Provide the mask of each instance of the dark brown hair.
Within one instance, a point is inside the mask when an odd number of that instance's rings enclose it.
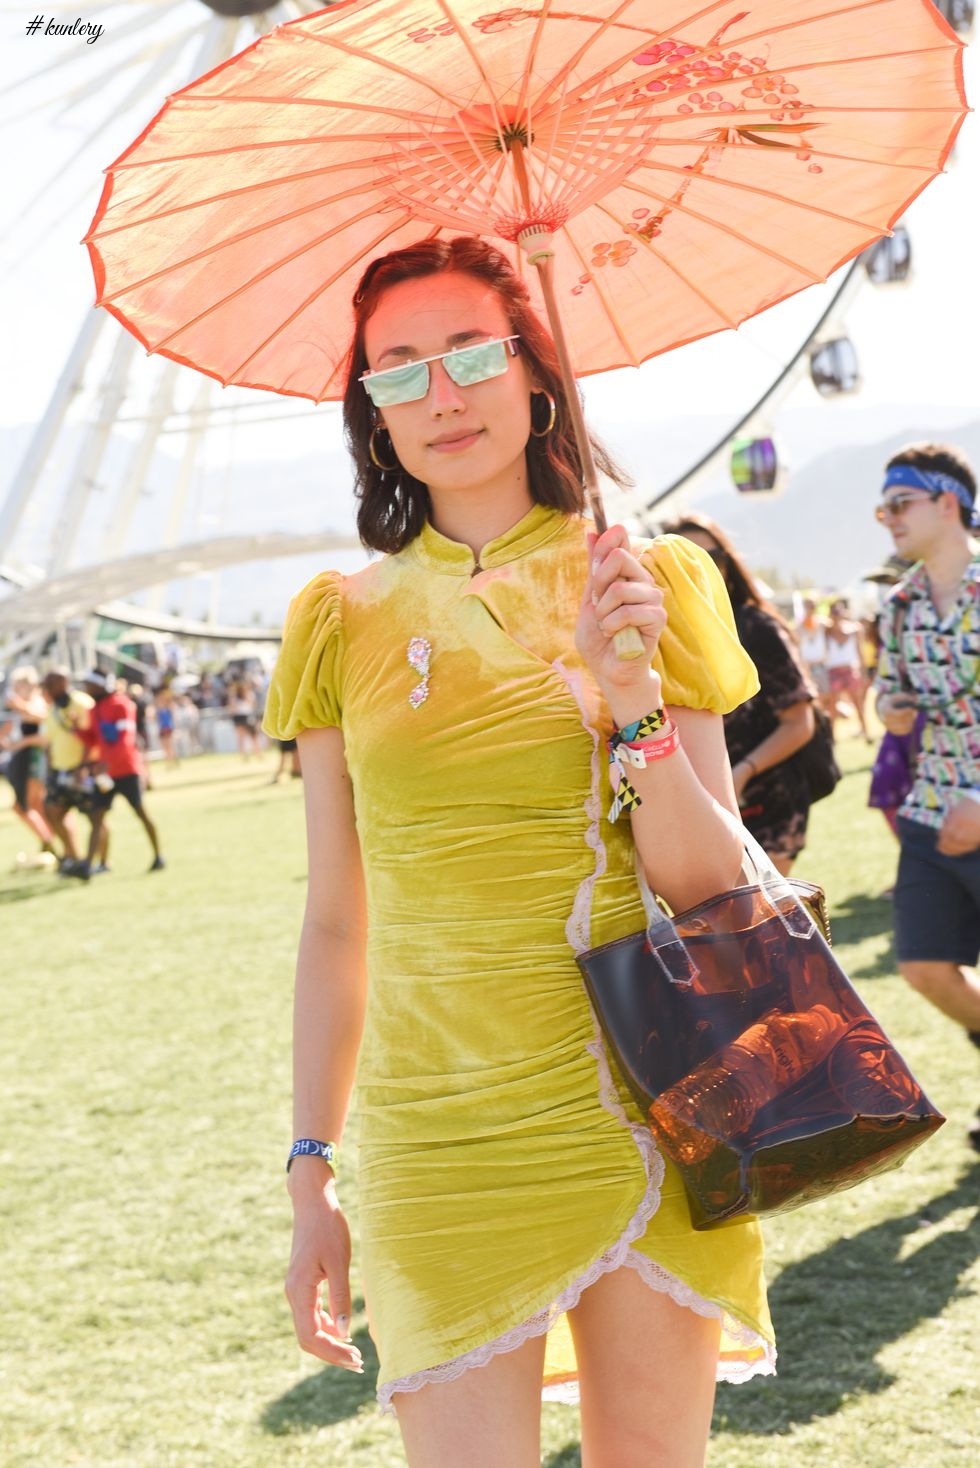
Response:
[[[386,290],[402,281],[451,272],[469,275],[489,285],[501,299],[537,393],[532,398],[532,423],[538,433],[546,427],[549,409],[543,393],[549,393],[557,405],[554,429],[542,437],[530,436],[527,446],[530,492],[535,502],[571,513],[584,509],[583,474],[555,348],[550,336],[530,305],[528,288],[501,252],[478,237],[462,236],[450,240],[425,240],[371,262],[364,274],[353,299],[356,329],[349,353],[343,409],[346,442],[354,463],[358,532],[365,547],[392,554],[400,550],[419,534],[432,509],[428,488],[398,464],[389,437],[381,433],[375,449],[381,459],[394,465],[390,471],[379,469],[370,458],[371,434],[377,426],[376,413],[359,379],[369,368],[364,345],[365,327]],[[632,482],[597,439],[589,435],[598,468],[622,489]]]
[[[977,490],[976,479],[971,466],[965,455],[956,446],[924,442],[907,445],[888,460],[885,470],[901,465],[907,465],[926,472],[933,471],[951,476],[964,486],[975,501]],[[968,529],[971,525],[971,511],[961,503],[959,507],[961,523]]]
[[[683,535],[690,529],[697,530],[711,537],[718,547],[718,551],[710,554],[725,582],[732,605],[736,612],[746,605],[751,605],[763,611],[778,622],[795,642],[795,634],[777,608],[761,594],[754,578],[744,561],[736,551],[730,538],[713,519],[696,512],[688,512],[677,519],[662,526],[664,533]]]

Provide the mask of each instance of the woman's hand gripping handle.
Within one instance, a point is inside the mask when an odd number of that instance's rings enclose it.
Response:
[[[599,535],[587,530],[586,539],[591,562],[576,630],[576,646],[603,690],[649,690],[651,675],[650,664],[666,621],[662,592],[632,552],[628,531],[619,524]],[[621,650],[620,639],[627,633],[638,651],[626,654]]]

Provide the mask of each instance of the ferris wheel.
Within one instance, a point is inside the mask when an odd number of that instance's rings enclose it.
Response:
[[[8,657],[39,648],[57,632],[63,657],[74,650],[64,627],[94,611],[173,633],[262,637],[262,629],[221,625],[217,573],[224,567],[316,548],[354,549],[353,524],[300,535],[256,525],[249,536],[238,533],[230,484],[248,453],[249,432],[259,424],[279,425],[283,435],[295,434],[313,410],[272,394],[226,389],[172,363],[147,358],[137,342],[104,312],[91,309],[91,284],[78,241],[97,199],[101,167],[124,147],[170,93],[228,58],[276,25],[323,8],[313,0],[113,0],[78,17],[81,38],[98,26],[95,44],[78,44],[39,67],[23,69],[3,91],[0,136],[19,142],[37,127],[65,140],[39,177],[22,178],[21,199],[0,239],[6,289],[35,299],[39,333],[45,331],[43,293],[29,263],[47,239],[61,240],[56,266],[78,274],[72,304],[81,325],[51,349],[43,408],[35,394],[34,428],[6,459],[14,468],[0,503],[0,640]],[[212,578],[207,618],[165,614],[160,606],[166,583],[204,574]],[[151,587],[148,605],[134,606],[126,598]],[[148,517],[146,500],[156,494],[158,514]],[[332,416],[330,407],[316,411],[319,421]]]

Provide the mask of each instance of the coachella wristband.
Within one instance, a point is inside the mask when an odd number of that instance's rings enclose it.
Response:
[[[287,1161],[286,1168],[287,1174],[294,1160],[300,1156],[310,1155],[319,1157],[334,1168],[338,1149],[334,1142],[324,1142],[309,1138],[303,1138],[294,1142]]]

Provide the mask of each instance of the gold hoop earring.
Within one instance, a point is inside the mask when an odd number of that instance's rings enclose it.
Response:
[[[385,464],[378,457],[375,446],[375,437],[379,430],[387,432],[379,422],[372,429],[369,441],[369,457],[374,465],[383,472],[393,472],[401,468],[396,455],[394,464]]]
[[[531,436],[541,439],[547,437],[555,426],[557,414],[555,399],[548,393],[543,390],[532,394],[532,398],[536,396],[545,396],[549,406],[549,418],[546,427],[542,430],[535,430],[532,418],[532,425],[530,430]]]

